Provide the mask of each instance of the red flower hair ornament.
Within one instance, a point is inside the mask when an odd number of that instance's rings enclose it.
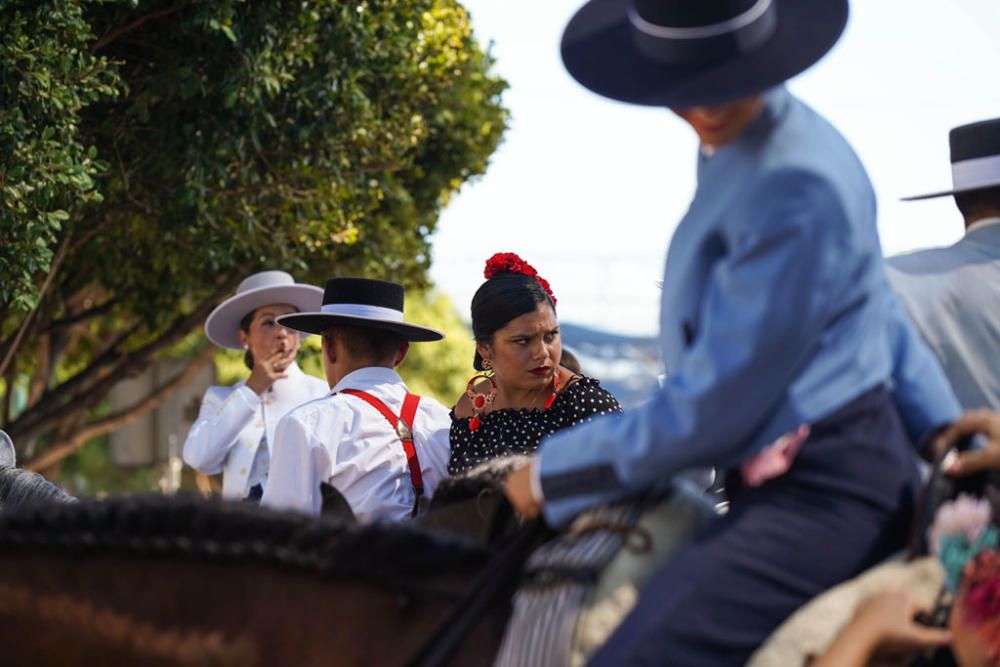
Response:
[[[483,275],[487,280],[501,273],[512,273],[525,275],[535,279],[551,298],[553,304],[558,303],[547,280],[541,277],[534,268],[515,253],[496,253],[487,260]]]

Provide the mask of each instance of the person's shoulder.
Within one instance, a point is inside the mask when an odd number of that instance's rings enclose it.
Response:
[[[303,375],[305,381],[309,386],[320,388],[326,391],[329,391],[329,385],[326,380],[304,372]]]
[[[207,388],[204,395],[204,399],[213,399],[221,401],[226,399],[237,390],[246,384],[242,381],[241,381],[233,385],[226,386],[218,385],[214,385]]]
[[[351,410],[343,395],[328,394],[323,396],[307,401],[289,411],[282,419],[289,419],[306,423],[314,423],[320,419],[343,414]]]
[[[593,404],[601,410],[608,408],[615,409],[621,409],[619,402],[608,390],[603,387],[598,379],[583,375],[576,375],[566,389],[567,397],[574,400],[586,400],[589,404]]]
[[[958,268],[968,258],[964,248],[958,243],[950,246],[926,249],[894,256],[886,260],[891,274],[909,277],[922,275],[933,274],[939,277],[948,270]]]
[[[874,199],[874,189],[862,162],[848,141],[827,119],[790,94],[789,111],[771,139],[763,146],[756,172],[761,178],[768,179],[776,175],[785,177],[790,174],[809,175],[814,183],[823,182],[853,198]],[[798,184],[795,178],[789,178],[788,185]]]
[[[473,411],[472,399],[470,399],[467,393],[463,392],[459,397],[451,411],[456,419],[464,419],[471,418]],[[492,389],[491,382],[487,379],[483,379],[475,386],[475,391],[482,394],[489,394]]]
[[[436,418],[440,418],[450,420],[450,410],[435,398],[431,396],[420,396],[419,408],[431,414]]]

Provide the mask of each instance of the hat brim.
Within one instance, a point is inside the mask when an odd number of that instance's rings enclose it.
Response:
[[[599,95],[630,104],[679,108],[719,104],[755,95],[795,76],[822,58],[838,40],[846,24],[848,13],[848,0],[776,0],[777,24],[775,32],[765,45],[740,57],[716,64],[688,64],[671,66],[648,58],[635,45],[627,12],[632,0],[591,0],[574,15],[564,31],[561,48],[563,61],[570,74],[581,84]]]
[[[977,185],[973,187],[961,188],[953,188],[948,190],[925,194],[909,196],[900,198],[900,201],[916,201],[942,197],[996,187],[1000,186],[1000,178],[995,183],[982,185]]]
[[[239,337],[239,326],[242,319],[251,312],[268,305],[286,304],[294,307],[299,311],[314,311],[322,305],[323,290],[314,285],[297,284],[268,286],[246,291],[229,298],[212,311],[205,323],[205,332],[211,342],[221,347],[236,349],[242,349]]]
[[[351,316],[320,312],[305,312],[278,317],[278,322],[283,326],[300,332],[312,334],[321,334],[338,325],[345,325],[367,327],[382,329],[397,333],[406,340],[412,342],[429,342],[441,340],[445,337],[443,333],[432,328],[401,322],[395,322],[361,316]]]

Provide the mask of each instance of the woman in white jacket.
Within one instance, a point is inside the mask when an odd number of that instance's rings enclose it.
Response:
[[[266,271],[249,276],[238,287],[235,294],[212,311],[204,326],[210,341],[222,347],[245,350],[245,363],[251,371],[250,378],[231,387],[215,386],[209,388],[203,398],[198,419],[191,427],[183,451],[184,462],[205,474],[223,473],[223,497],[231,499],[259,499],[267,479],[270,456],[268,443],[273,441],[274,429],[282,416],[297,406],[326,394],[330,390],[326,382],[304,373],[295,362],[300,342],[300,334],[276,324],[277,317],[294,312],[319,310],[324,292],[319,287],[295,283],[290,275],[281,271]]]

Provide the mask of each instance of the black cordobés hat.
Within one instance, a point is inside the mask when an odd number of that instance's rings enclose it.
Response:
[[[785,81],[813,65],[835,44],[847,23],[848,0],[591,0],[576,13],[564,31],[561,48],[563,61],[572,76],[585,87],[607,98],[634,104],[680,108],[715,105],[755,95]]]
[[[327,281],[320,312],[308,312],[283,315],[277,320],[282,326],[302,332],[320,334],[338,325],[346,325],[377,328],[395,332],[408,341],[434,341],[444,339],[444,334],[434,329],[404,322],[403,318],[404,298],[404,288],[396,283],[364,278],[332,278]]]

